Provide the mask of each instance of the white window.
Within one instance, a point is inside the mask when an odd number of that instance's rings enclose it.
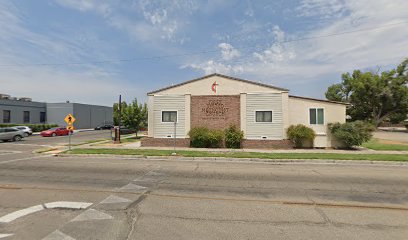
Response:
[[[272,122],[272,111],[256,111],[255,121],[258,122]]]
[[[176,122],[177,120],[177,111],[162,111],[162,122]]]
[[[310,124],[320,124],[320,125],[324,124],[324,109],[322,108],[310,108],[309,110]]]

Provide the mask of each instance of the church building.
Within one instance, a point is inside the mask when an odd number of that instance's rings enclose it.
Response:
[[[243,148],[289,148],[293,146],[287,138],[286,130],[290,125],[303,124],[313,129],[317,135],[314,141],[314,147],[322,148],[335,147],[337,143],[331,136],[328,129],[328,124],[336,122],[344,123],[346,119],[346,103],[289,95],[289,90],[271,85],[218,74],[212,74],[157,90],[148,93],[148,137],[142,140],[142,146],[173,146],[175,135],[177,147],[188,147],[190,143],[188,132],[195,127],[207,127],[211,129],[224,129],[232,125],[239,127],[244,133]]]

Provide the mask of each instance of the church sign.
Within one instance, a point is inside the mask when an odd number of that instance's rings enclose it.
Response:
[[[207,127],[213,129],[225,129],[231,125],[235,125],[240,128],[240,95],[235,95],[227,96],[191,96],[191,128],[196,127]]]
[[[208,100],[206,104],[206,106],[201,109],[202,113],[206,115],[208,117],[218,118],[221,117],[225,117],[227,112],[228,112],[229,108],[224,105],[222,101],[223,100]]]

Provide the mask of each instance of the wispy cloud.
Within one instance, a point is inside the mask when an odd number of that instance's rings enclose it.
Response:
[[[114,0],[113,1],[101,0],[56,0],[57,3],[63,6],[78,10],[84,12],[90,11],[94,11],[99,13],[103,15],[108,15],[113,11],[112,6],[113,6],[119,2]]]
[[[189,39],[180,32],[186,27],[187,19],[192,13],[199,8],[195,1],[184,1],[180,0],[166,1],[162,0],[156,1],[138,0],[133,2],[130,6],[128,2],[117,1],[81,0],[55,0],[62,6],[74,9],[83,12],[91,11],[101,15],[102,18],[110,25],[129,34],[133,39],[144,42],[165,40],[182,44]]]
[[[408,33],[404,30],[408,24],[390,25],[395,23],[407,21],[408,6],[404,0],[298,0],[294,1],[276,0],[243,1],[235,0],[204,1],[194,0],[134,0],[130,1],[114,0],[57,0],[38,3],[49,11],[39,14],[32,4],[5,0],[0,2],[0,44],[7,47],[0,48],[0,80],[2,91],[12,91],[19,94],[28,89],[33,89],[28,95],[41,98],[46,96],[34,91],[41,88],[40,82],[52,87],[62,86],[73,98],[106,101],[111,95],[124,89],[144,98],[144,92],[158,85],[166,85],[177,79],[205,73],[217,72],[241,76],[281,85],[285,87],[303,89],[309,86],[316,86],[315,91],[321,93],[327,84],[339,80],[340,73],[358,68],[368,68],[396,63],[408,53]],[[146,61],[106,61],[110,64],[96,64],[97,60],[138,59],[150,59]],[[40,63],[58,63],[58,66],[26,66]],[[51,92],[46,95],[52,99],[62,97]],[[358,31],[371,28],[384,27],[368,31]],[[357,32],[331,36],[350,31]],[[18,84],[28,86],[22,90]],[[1,65],[9,65],[15,67],[1,67]],[[168,55],[173,57],[154,57]]]
[[[26,66],[26,64],[59,63],[86,62],[86,59],[105,58],[104,54],[99,49],[103,46],[96,38],[89,34],[81,37],[75,36],[68,36],[60,32],[55,32],[45,35],[37,33],[27,28],[25,24],[24,13],[10,2],[2,1],[0,5],[0,45],[8,47],[0,49],[0,84],[2,92],[18,96],[27,96],[32,97],[36,100],[63,101],[68,98],[74,101],[83,101],[90,103],[111,105],[111,99],[112,93],[118,93],[122,87],[126,85],[112,68],[100,67],[90,64],[68,64],[62,67],[44,66]],[[131,86],[127,86],[130,90]]]
[[[272,40],[263,45],[254,45],[255,51],[247,47],[241,49],[237,46],[236,51],[244,51],[248,52],[240,55],[238,59],[217,58],[202,59],[201,63],[196,61],[186,65],[206,73],[212,72],[231,73],[249,75],[261,80],[273,79],[280,84],[287,84],[288,78],[293,82],[301,83],[312,82],[328,74],[337,74],[357,68],[368,68],[382,64],[386,65],[397,62],[407,55],[408,49],[408,32],[404,31],[407,25],[398,25],[381,28],[370,31],[364,31],[330,37],[323,37],[334,34],[362,29],[373,28],[380,26],[408,20],[406,15],[408,7],[404,0],[389,1],[385,0],[372,1],[368,0],[355,1],[351,0],[303,0],[294,11],[298,14],[294,17],[303,19],[310,17],[317,21],[331,17],[324,25],[316,24],[309,32],[299,31],[285,31],[276,25],[271,28]],[[253,35],[265,36],[265,29],[250,34]],[[300,38],[310,38],[310,40],[295,41]]]
[[[218,46],[221,50],[222,59],[227,60],[231,60],[240,56],[240,52],[236,49],[230,44],[226,43],[220,43]]]

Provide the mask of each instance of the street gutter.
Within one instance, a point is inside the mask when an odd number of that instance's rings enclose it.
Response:
[[[54,154],[54,156],[63,157],[69,157],[73,156],[77,157],[98,158],[108,158],[131,159],[143,159],[159,161],[195,161],[218,162],[226,162],[249,163],[260,163],[283,164],[323,164],[346,165],[375,165],[398,166],[408,166],[408,162],[398,161],[364,160],[345,160],[323,159],[274,159],[252,158],[243,158],[209,157],[194,157],[172,156],[155,156],[133,155],[126,155],[104,154],[77,154],[65,153],[63,152]]]

